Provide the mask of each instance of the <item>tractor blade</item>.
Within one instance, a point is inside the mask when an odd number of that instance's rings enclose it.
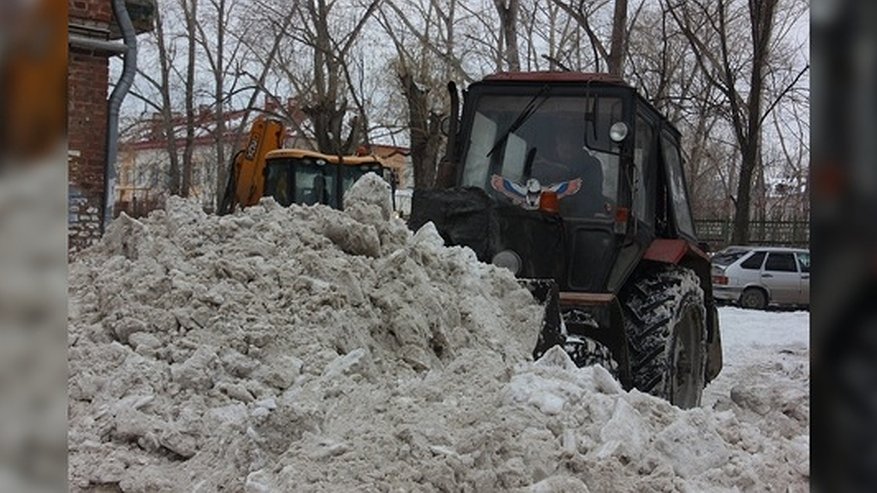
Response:
[[[566,331],[561,316],[559,300],[559,289],[556,282],[552,279],[519,279],[519,283],[530,291],[534,298],[544,307],[544,311],[537,343],[533,353],[534,359],[538,359],[551,347],[564,344],[566,337]]]

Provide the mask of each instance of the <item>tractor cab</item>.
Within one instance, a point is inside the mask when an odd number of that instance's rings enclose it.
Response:
[[[461,189],[479,188],[490,198],[500,226],[489,251],[483,251],[483,261],[491,261],[498,254],[510,250],[500,258],[516,260],[510,265],[519,277],[556,279],[563,291],[616,292],[656,237],[679,238],[696,243],[681,164],[678,131],[630,86],[610,75],[563,72],[497,73],[471,85],[467,90],[455,148],[449,154],[455,166],[453,185]]]
[[[630,86],[612,75],[568,72],[515,72],[493,74],[467,87],[461,113],[454,84],[449,84],[452,116],[448,122],[448,152],[439,172],[438,189],[414,189],[409,227],[415,230],[431,221],[447,244],[471,247],[478,259],[510,270],[545,308],[541,331],[533,353],[536,359],[553,345],[560,345],[578,366],[598,363],[614,372],[626,388],[635,387],[663,397],[682,407],[698,405],[704,385],[721,370],[721,350],[717,311],[713,302],[709,260],[698,246],[690,210],[676,128]]]
[[[344,193],[361,177],[369,172],[374,172],[385,179],[389,179],[391,172],[378,156],[344,156],[328,155],[312,151],[299,149],[280,149],[267,153],[265,171],[265,196],[272,196],[280,205],[287,206],[294,204],[308,205],[321,204],[342,210]]]

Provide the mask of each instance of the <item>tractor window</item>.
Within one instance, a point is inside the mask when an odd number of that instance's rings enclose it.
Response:
[[[652,125],[641,116],[637,116],[634,155],[634,164],[635,168],[633,189],[634,193],[634,216],[651,225],[653,212],[653,203],[648,200],[648,195],[646,174],[648,170],[654,144],[654,135]]]
[[[497,123],[478,111],[474,117],[471,135],[469,151],[466,158],[462,186],[478,186],[483,187],[488,180],[489,164],[490,160],[487,156],[496,138],[497,128]]]
[[[502,167],[504,176],[516,182],[523,182],[524,169],[526,161],[526,155],[528,146],[526,140],[513,133],[509,135],[508,140],[504,154]]]
[[[469,141],[463,161],[462,186],[481,187],[501,202],[533,208],[541,190],[552,189],[558,191],[560,214],[569,217],[612,216],[618,193],[619,145],[609,140],[609,129],[613,123],[622,120],[623,101],[618,97],[601,96],[597,105],[594,100],[580,96],[510,94],[506,95],[483,95],[477,99],[478,108],[473,117]],[[533,191],[527,193],[528,185]]]
[[[695,237],[693,222],[692,220],[679,150],[674,140],[673,141],[666,133],[662,135],[662,149],[673,213],[678,231],[691,237]]]

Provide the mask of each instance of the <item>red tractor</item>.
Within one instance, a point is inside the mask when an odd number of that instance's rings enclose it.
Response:
[[[455,86],[449,83],[452,106],[447,157],[441,167],[439,189],[415,189],[409,225],[415,229],[431,220],[448,244],[470,246],[480,260],[510,269],[546,306],[546,318],[533,354],[536,358],[553,345],[561,345],[579,366],[599,363],[614,373],[626,389],[634,387],[666,399],[683,408],[700,404],[703,388],[721,370],[722,358],[717,312],[713,301],[709,259],[699,246],[691,214],[677,129],[633,88],[610,75],[567,72],[497,73],[467,87],[461,113]]]

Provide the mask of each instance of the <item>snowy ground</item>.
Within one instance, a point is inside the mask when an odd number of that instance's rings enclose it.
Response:
[[[712,406],[729,396],[730,387],[741,383],[742,378],[746,381],[767,379],[773,372],[782,377],[788,366],[782,363],[807,364],[809,359],[809,311],[759,311],[726,306],[719,308],[720,323],[724,360],[722,372],[705,390],[703,402],[704,407]],[[809,385],[803,389],[809,396]]]
[[[223,491],[268,492],[297,491],[515,491],[521,493],[681,491],[807,491],[809,484],[809,413],[808,314],[720,310],[726,367],[705,393],[704,407],[684,411],[636,389],[626,393],[603,367],[577,368],[558,346],[534,363],[531,358],[542,310],[508,271],[479,263],[469,249],[447,248],[431,224],[414,234],[391,215],[386,185],[377,177],[361,180],[348,194],[344,213],[319,206],[282,208],[270,201],[223,218],[205,215],[194,201],[171,200],[166,210],[139,221],[124,217],[113,223],[100,243],[70,263],[68,326],[68,453],[70,490],[86,492]]]

